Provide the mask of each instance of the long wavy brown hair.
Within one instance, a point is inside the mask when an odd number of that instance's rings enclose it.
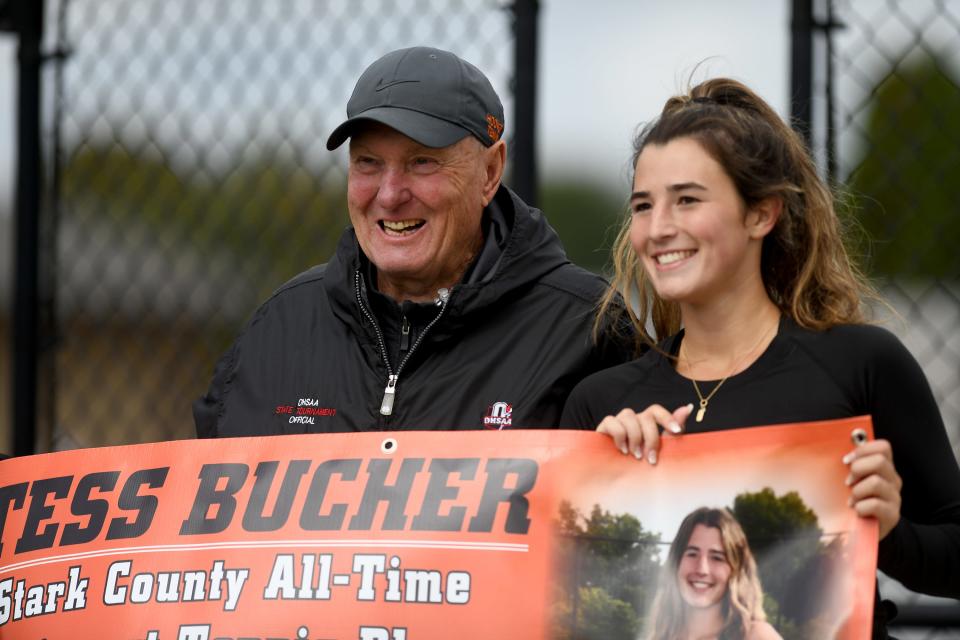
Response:
[[[726,509],[702,507],[692,512],[683,520],[671,545],[663,570],[659,589],[651,610],[646,636],[647,640],[677,640],[683,638],[686,620],[685,605],[679,589],[677,574],[681,559],[696,526],[701,525],[719,530],[725,556],[731,571],[722,605],[723,629],[719,636],[723,640],[741,639],[747,636],[753,623],[766,620],[761,585],[756,563],[748,544],[744,531],[732,514]]]
[[[741,82],[718,77],[694,86],[687,94],[668,99],[659,117],[641,130],[634,141],[633,168],[646,145],[664,145],[677,138],[693,138],[727,172],[748,209],[767,198],[776,197],[783,201],[782,213],[774,229],[764,239],[761,251],[761,275],[767,294],[780,311],[804,328],[823,330],[839,324],[864,323],[863,302],[880,298],[849,255],[846,244],[852,228],[838,217],[833,192],[818,175],[816,166],[801,137],[764,101]],[[679,304],[661,299],[652,288],[630,241],[631,216],[626,215],[613,249],[611,285],[598,307],[595,332],[623,325],[623,314],[627,314],[636,332],[638,350],[680,330]],[[654,336],[648,334],[648,321],[652,326]]]

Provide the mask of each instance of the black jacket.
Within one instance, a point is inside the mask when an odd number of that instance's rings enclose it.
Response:
[[[629,359],[629,349],[610,342],[593,345],[591,333],[594,308],[606,285],[603,279],[570,263],[557,236],[539,211],[531,208],[502,186],[484,216],[486,244],[475,264],[444,300],[436,304],[396,303],[374,290],[375,271],[360,251],[352,229],[344,233],[332,262],[310,269],[285,284],[258,309],[238,339],[218,363],[209,391],[193,405],[198,435],[204,437],[407,429],[454,429],[555,427],[571,387],[586,375]],[[391,374],[397,376],[389,416],[381,412]]]

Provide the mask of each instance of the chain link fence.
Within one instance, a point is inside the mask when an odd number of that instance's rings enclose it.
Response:
[[[48,286],[55,291],[55,362],[46,374],[50,449],[71,448],[193,437],[191,402],[205,390],[214,363],[258,303],[297,272],[328,259],[348,221],[345,208],[345,151],[327,152],[326,136],[343,119],[346,102],[360,72],[383,52],[420,43],[450,49],[484,69],[512,114],[513,33],[510,6],[490,0],[286,0],[282,3],[247,0],[62,0],[51,9],[48,25],[65,57],[57,64],[54,84],[56,169],[50,233]]]
[[[290,276],[329,257],[346,222],[343,150],[331,155],[325,148],[326,135],[342,119],[347,98],[360,71],[381,53],[407,45],[428,44],[453,50],[486,71],[506,104],[508,136],[511,130],[514,31],[508,2],[492,0],[137,0],[48,0],[47,47],[57,54],[50,79],[50,189],[43,226],[43,288],[49,293],[43,321],[54,329],[48,339],[39,412],[47,450],[193,437],[190,403],[205,389],[213,364],[258,303]],[[958,457],[960,453],[960,255],[953,246],[960,237],[960,216],[950,196],[960,160],[960,3],[953,0],[820,0],[818,18],[832,27],[817,68],[830,70],[820,89],[828,162],[838,183],[847,185],[868,236],[870,271],[902,318],[889,321],[927,372]],[[930,603],[885,580],[882,591],[900,604]],[[900,638],[956,638],[957,628],[921,631]]]
[[[870,274],[881,284],[883,293],[901,318],[890,318],[889,327],[900,336],[920,362],[932,386],[956,453],[960,458],[960,255],[955,246],[960,237],[960,217],[954,193],[960,158],[960,3],[948,0],[913,0],[878,2],[874,0],[830,0],[822,21],[833,24],[826,63],[832,66],[825,89],[837,181],[847,187],[857,209],[857,216],[870,239],[868,261]],[[912,605],[943,605],[957,620],[957,601],[917,597],[890,580],[882,581],[881,591],[908,612]],[[900,638],[958,638],[960,628],[917,630]]]

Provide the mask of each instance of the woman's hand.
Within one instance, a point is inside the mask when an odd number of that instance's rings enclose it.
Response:
[[[894,467],[892,448],[887,440],[879,439],[859,445],[842,459],[851,469],[845,483],[852,488],[849,503],[861,517],[875,517],[879,524],[879,536],[881,540],[895,527],[900,518],[902,480]]]
[[[687,404],[671,412],[660,405],[652,405],[639,414],[626,407],[615,416],[606,416],[597,428],[597,432],[609,435],[613,440],[616,447],[625,455],[632,453],[638,460],[645,459],[652,465],[656,464],[660,447],[660,435],[659,431],[661,427],[674,434],[682,434],[685,422],[693,410],[693,404]]]

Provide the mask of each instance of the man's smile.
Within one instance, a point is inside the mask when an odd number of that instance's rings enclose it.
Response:
[[[379,225],[389,236],[400,236],[409,235],[417,231],[425,224],[425,220],[421,219],[411,219],[407,220],[380,220]]]

